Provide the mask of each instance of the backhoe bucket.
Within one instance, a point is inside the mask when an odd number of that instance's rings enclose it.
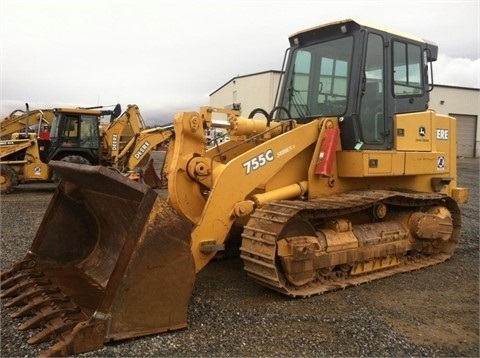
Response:
[[[12,317],[31,316],[18,329],[42,328],[28,340],[31,344],[57,340],[42,356],[55,356],[70,355],[102,348],[105,342],[147,335],[186,327],[188,302],[193,290],[195,275],[195,267],[190,248],[191,225],[179,215],[147,185],[132,181],[105,167],[82,165],[64,162],[51,162],[52,167],[62,179],[55,192],[26,257],[1,274],[3,299],[6,306],[23,306]]]

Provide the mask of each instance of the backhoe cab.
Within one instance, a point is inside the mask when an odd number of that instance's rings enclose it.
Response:
[[[99,163],[98,154],[100,139],[99,126],[100,118],[103,114],[100,110],[87,109],[55,109],[55,117],[52,123],[50,134],[50,142],[51,148],[46,159],[46,162],[60,157],[60,152],[67,152],[69,156],[79,156],[84,158],[91,164],[95,165]],[[62,153],[61,158],[66,157]]]
[[[277,107],[270,111],[257,109],[268,118],[247,118],[232,110],[204,107],[197,112],[176,113],[167,154],[168,201],[163,200],[154,190],[103,167],[60,162],[52,164],[62,178],[27,255],[2,274],[2,296],[8,306],[24,306],[12,316],[32,316],[20,329],[41,328],[29,343],[56,341],[43,355],[47,356],[70,355],[101,348],[105,342],[156,333],[186,327],[188,302],[193,289],[195,276],[228,242],[235,226],[242,230],[240,254],[246,273],[258,283],[291,297],[307,297],[440,263],[452,256],[460,238],[461,216],[458,204],[468,200],[468,190],[457,187],[455,119],[428,110],[429,63],[436,59],[437,46],[418,38],[389,32],[350,20],[345,20],[302,31],[291,37],[287,64]],[[226,128],[229,140],[206,146],[205,128]]]

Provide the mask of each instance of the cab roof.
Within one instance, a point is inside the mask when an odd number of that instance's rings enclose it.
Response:
[[[312,42],[324,36],[331,36],[343,34],[363,28],[368,29],[372,29],[419,43],[423,43],[431,50],[432,54],[431,53],[432,60],[436,60],[438,50],[438,46],[433,42],[411,34],[404,33],[381,26],[361,21],[350,19],[343,19],[345,20],[340,20],[305,29],[295,33],[290,36],[289,39],[291,46],[302,44],[306,42]]]

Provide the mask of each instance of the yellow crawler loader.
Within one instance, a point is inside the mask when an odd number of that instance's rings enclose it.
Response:
[[[177,113],[174,118],[174,133],[167,153],[168,201],[148,186],[132,181],[104,167],[57,162],[51,164],[62,178],[27,255],[1,274],[4,306],[20,306],[14,317],[30,316],[19,329],[39,328],[29,343],[55,341],[43,356],[69,355],[99,349],[107,342],[187,327],[187,309],[197,272],[225,248],[233,228],[242,228],[240,254],[246,273],[259,284],[293,297],[306,297],[363,283],[439,263],[452,256],[460,238],[461,216],[458,204],[468,201],[468,190],[457,187],[455,119],[428,109],[429,92],[432,88],[431,64],[437,57],[437,46],[418,37],[395,33],[348,19],[305,30],[292,35],[276,107],[270,111],[255,109],[248,118],[233,110],[204,107],[197,112]],[[227,129],[229,140],[207,149],[204,130],[217,126]]]

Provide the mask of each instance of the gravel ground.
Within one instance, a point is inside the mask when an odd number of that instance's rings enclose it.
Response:
[[[78,355],[83,357],[156,356],[197,357],[272,356],[292,357],[305,356],[368,356],[397,357],[402,356],[479,357],[479,200],[478,195],[479,161],[474,159],[460,159],[459,185],[470,188],[470,202],[461,206],[463,223],[462,238],[454,257],[443,264],[348,289],[306,299],[290,299],[259,286],[247,278],[242,269],[242,263],[238,258],[214,261],[198,274],[188,313],[189,329],[108,344],[101,350]],[[21,185],[15,193],[1,197],[1,269],[8,268],[14,260],[21,258],[28,249],[53,192],[53,185]],[[31,333],[13,329],[19,324],[8,316],[13,310],[1,307],[1,357],[35,357],[49,345],[30,346],[26,342]]]

